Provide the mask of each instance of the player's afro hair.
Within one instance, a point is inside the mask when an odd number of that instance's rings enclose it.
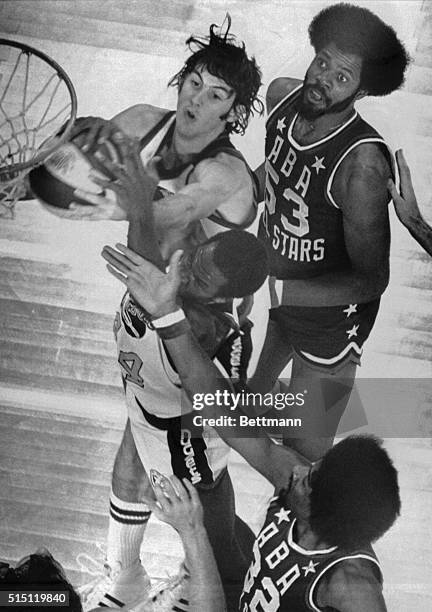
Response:
[[[367,545],[379,538],[389,529],[400,512],[400,500],[397,473],[387,453],[382,447],[382,442],[374,436],[349,436],[337,444],[326,453],[312,480],[310,502],[310,524],[312,529],[322,540],[331,545],[353,550]]]
[[[229,33],[231,22],[230,14],[227,14],[225,32],[215,24],[211,25],[208,36],[204,37],[192,36],[185,42],[193,53],[186,61],[182,69],[172,77],[168,85],[182,87],[184,79],[198,67],[204,68],[212,75],[223,80],[231,88],[235,91],[234,109],[237,117],[236,121],[227,123],[226,131],[244,134],[250,118],[255,112],[262,116],[264,110],[264,106],[258,95],[261,84],[261,71],[256,62],[254,57],[248,57],[244,42],[238,42],[235,36]]]
[[[409,62],[409,56],[394,30],[368,9],[345,3],[340,3],[324,9],[314,17],[309,27],[309,35],[310,41],[316,52],[333,42],[341,51],[357,55],[362,58],[361,87],[367,91],[369,95],[380,96],[386,95],[400,88],[403,83],[405,70]]]
[[[208,243],[215,242],[217,246],[214,252],[214,262],[217,267],[224,275],[228,281],[218,294],[219,297],[244,297],[252,294],[263,284],[269,273],[267,255],[263,243],[250,233],[240,230],[230,230],[225,232],[221,232],[209,239]]]

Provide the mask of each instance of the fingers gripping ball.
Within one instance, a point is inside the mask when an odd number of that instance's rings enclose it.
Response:
[[[116,140],[121,132],[113,123],[96,118],[90,117],[77,120],[70,140],[64,144],[47,159],[44,164],[32,170],[29,175],[30,186],[35,197],[44,204],[57,209],[69,209],[72,202],[83,205],[92,206],[92,202],[76,195],[75,190],[86,192],[95,195],[102,195],[116,202],[116,194],[107,187],[98,184],[97,180],[110,180],[114,178],[103,163],[121,164],[122,160]]]

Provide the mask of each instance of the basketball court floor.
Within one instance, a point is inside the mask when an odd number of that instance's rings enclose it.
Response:
[[[43,544],[62,562],[75,585],[85,584],[101,569],[108,518],[107,507],[112,463],[125,418],[112,334],[112,317],[123,291],[105,269],[100,253],[102,246],[127,239],[125,222],[75,222],[54,218],[35,201],[18,203],[14,219],[0,219],[0,558],[13,562]],[[185,56],[184,41],[190,33],[206,34],[211,23],[222,23],[227,8],[232,16],[232,30],[242,38],[263,69],[265,87],[278,75],[302,77],[313,55],[307,40],[307,26],[312,16],[330,1],[201,0],[126,0],[8,1],[0,2],[0,36],[25,42],[47,53],[66,69],[78,94],[78,115],[110,116],[139,101],[169,108],[175,107],[175,91],[166,88],[167,79],[179,69]],[[372,431],[382,436],[399,472],[403,512],[395,525],[375,547],[383,567],[385,596],[390,612],[428,612],[432,607],[430,580],[432,573],[432,539],[429,526],[432,509],[432,261],[401,226],[392,210],[391,280],[374,329],[367,344],[354,396],[340,429],[340,436],[353,430],[352,410],[360,400],[368,421],[355,431]],[[409,162],[423,215],[432,224],[432,1],[353,2],[371,8],[395,28],[413,58],[404,89],[387,98],[360,101],[359,111],[382,133],[393,148],[403,148]],[[257,530],[271,489],[265,481],[233,453],[231,468],[239,514]],[[152,520],[141,554],[154,579],[174,573],[181,558],[181,548],[170,528]],[[263,159],[264,120],[254,118],[245,137],[235,140],[253,168]],[[265,289],[257,295],[252,316],[254,323],[254,364],[264,335],[268,303]]]

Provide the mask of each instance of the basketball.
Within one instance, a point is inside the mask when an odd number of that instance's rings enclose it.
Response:
[[[90,202],[73,194],[78,189],[96,195],[101,195],[109,199],[116,200],[116,196],[113,191],[104,189],[93,180],[92,175],[107,180],[109,177],[96,168],[96,160],[105,158],[117,163],[120,161],[116,148],[109,141],[105,141],[91,156],[82,150],[87,131],[81,131],[78,135],[62,145],[48,157],[44,164],[33,169],[29,174],[29,183],[34,196],[43,204],[58,209],[69,209],[72,202],[82,205],[93,206]]]

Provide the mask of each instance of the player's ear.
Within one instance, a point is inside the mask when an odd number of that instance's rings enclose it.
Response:
[[[240,115],[245,112],[245,108],[243,105],[239,105],[235,106],[233,105],[229,112],[226,116],[226,122],[229,123],[234,123],[238,120]]]

